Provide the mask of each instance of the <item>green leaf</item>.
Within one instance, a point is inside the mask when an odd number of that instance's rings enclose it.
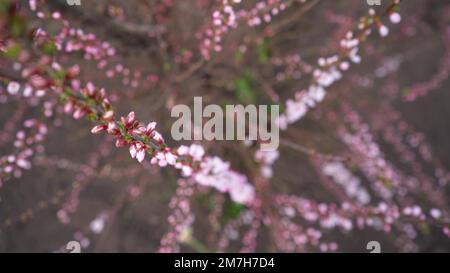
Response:
[[[411,94],[412,91],[411,88],[403,88],[401,91],[402,95],[405,96],[409,96],[407,95]]]
[[[269,40],[267,39],[263,39],[262,41],[258,43],[257,48],[257,49],[259,60],[262,63],[266,63],[269,59]]]
[[[7,12],[9,8],[10,4],[10,1],[8,0],[0,0],[0,13],[2,14]]]
[[[237,97],[238,101],[244,104],[254,104],[256,99],[253,90],[252,91],[250,80],[246,77],[242,77],[238,79],[237,79],[235,83],[236,84],[237,92]]]
[[[393,11],[399,13],[400,11],[400,5],[396,5],[393,9]]]
[[[10,23],[11,25],[10,27],[12,35],[15,37],[19,37],[23,35],[25,33],[26,29],[26,24],[25,20],[21,17],[16,15],[17,16],[13,16]]]
[[[427,236],[428,235],[432,234],[431,233],[430,227],[426,224],[428,223],[421,223],[419,226],[419,228],[422,234]]]
[[[200,205],[203,207],[207,207],[208,209],[208,210],[212,211],[214,209],[215,205],[214,200],[215,199],[211,198],[211,195],[207,193],[205,194],[201,194],[195,197],[195,201]]]
[[[20,45],[18,44],[14,44],[6,49],[5,56],[10,57],[8,58],[16,59],[19,55],[22,49]]]
[[[234,55],[234,57],[235,61],[239,62],[242,61],[243,57],[243,53],[239,50],[237,50]]]
[[[56,46],[53,42],[49,41],[47,41],[43,44],[42,49],[42,50],[46,55],[53,56],[55,55],[57,51],[57,47]]]
[[[68,96],[65,94],[60,94],[59,97],[59,99],[61,103],[65,103],[68,99]]]
[[[241,212],[245,207],[245,205],[234,202],[231,202],[226,208],[224,213],[223,220],[225,223],[233,219],[235,219],[239,216]]]
[[[163,64],[163,71],[165,72],[169,72],[171,71],[171,67],[170,63],[166,62]]]
[[[99,119],[98,115],[94,113],[90,113],[87,117],[89,121],[94,122],[92,121],[97,121]]]

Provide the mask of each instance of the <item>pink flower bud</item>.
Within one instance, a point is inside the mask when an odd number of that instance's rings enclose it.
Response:
[[[93,127],[91,131],[92,134],[97,134],[105,130],[106,128],[106,126],[104,125],[98,125],[94,127]]]

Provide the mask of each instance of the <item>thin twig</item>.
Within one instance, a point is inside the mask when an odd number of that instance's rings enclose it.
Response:
[[[341,161],[347,161],[350,159],[346,157],[345,157],[328,154],[326,154],[320,153],[313,149],[307,147],[300,144],[295,143],[285,139],[281,139],[280,142],[283,145],[293,149],[293,150],[304,153],[308,155],[326,160]]]
[[[26,80],[21,77],[21,76],[4,70],[0,70],[0,78],[3,78],[8,80],[12,80],[20,82],[24,82]]]

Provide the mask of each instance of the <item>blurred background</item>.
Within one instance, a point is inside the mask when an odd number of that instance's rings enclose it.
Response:
[[[69,54],[59,60],[67,64],[80,64],[80,77],[106,89],[118,114],[124,115],[133,110],[142,122],[156,121],[168,144],[173,147],[188,143],[172,141],[169,132],[174,121],[169,110],[176,104],[192,105],[194,96],[202,96],[204,104],[279,104],[283,112],[286,100],[309,85],[311,72],[321,56],[331,56],[339,52],[339,41],[358,24],[359,17],[368,15],[369,6],[362,0],[280,1],[242,1],[235,10],[252,10],[261,2],[269,6],[270,19],[254,26],[245,22],[223,34],[220,51],[202,55],[202,42],[212,23],[212,12],[221,5],[221,1],[203,0],[167,0],[85,1],[79,6],[70,6],[64,1],[48,1],[43,8],[48,11],[59,11],[74,27],[96,35],[96,39],[107,42],[116,51],[107,64],[88,59],[82,54]],[[450,130],[450,80],[450,2],[443,0],[407,0],[401,4],[402,23],[390,26],[387,38],[374,33],[360,48],[362,62],[351,66],[341,80],[329,87],[325,100],[280,135],[279,159],[272,166],[273,173],[264,189],[266,196],[293,195],[325,203],[341,204],[353,200],[354,195],[329,172],[334,164],[341,164],[354,175],[370,197],[366,205],[376,206],[382,199],[371,186],[371,178],[365,171],[370,160],[358,147],[357,128],[366,128],[370,135],[381,151],[381,156],[407,186],[397,188],[389,179],[377,178],[389,189],[398,192],[401,198],[391,200],[393,204],[409,206],[418,204],[425,212],[437,207],[445,216],[449,208]],[[29,169],[3,183],[0,189],[0,252],[44,252],[65,251],[66,244],[73,240],[82,242],[83,252],[158,252],[162,238],[171,227],[167,218],[174,212],[169,205],[177,190],[179,172],[172,168],[160,168],[147,162],[140,164],[130,158],[127,148],[117,149],[109,136],[91,134],[92,122],[84,119],[76,120],[65,114],[57,103],[34,102],[9,95],[4,86],[0,90],[0,156],[12,154],[15,135],[25,120],[45,116],[46,109],[53,113],[43,120],[49,129],[44,141],[38,144]],[[244,216],[253,210],[232,202],[229,197],[212,189],[192,186],[194,193],[189,199],[194,220],[189,229],[188,243],[180,239],[180,251],[240,251],[249,225]],[[442,233],[442,224],[397,224],[388,232],[378,228],[324,230],[322,239],[338,244],[338,252],[366,252],[367,241],[380,241],[383,252],[450,252],[450,239]],[[291,248],[280,245],[282,234],[296,231],[274,226],[273,222],[282,221],[285,209],[274,205],[262,213],[254,251],[268,252],[301,251],[332,251],[333,247],[313,243]],[[254,146],[247,147],[238,141],[202,141],[206,151],[230,161],[233,167],[252,178],[255,171]],[[50,32],[57,27],[51,22],[40,22],[29,14],[27,1],[20,1],[31,25],[38,25]],[[272,6],[283,2],[287,7],[274,16]],[[10,70],[12,63],[0,58],[1,69]],[[382,1],[383,5],[375,8],[381,12],[390,1]],[[292,220],[293,224],[307,229],[308,225]]]

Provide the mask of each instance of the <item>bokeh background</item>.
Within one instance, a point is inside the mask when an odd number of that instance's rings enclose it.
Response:
[[[200,33],[207,24],[216,1],[202,0],[168,0],[84,1],[79,7],[69,6],[63,1],[49,1],[47,8],[60,11],[74,25],[110,43],[117,50],[115,62],[130,68],[130,76],[116,75],[109,79],[95,62],[74,55],[66,61],[80,64],[82,77],[92,79],[97,86],[105,87],[112,96],[116,109],[124,116],[132,109],[142,121],[156,120],[169,145],[177,146],[181,144],[170,139],[170,129],[174,119],[170,117],[170,108],[179,103],[192,104],[194,96],[202,96],[205,104],[249,103],[271,104],[270,94],[277,94],[281,103],[306,86],[308,82],[295,56],[300,56],[305,65],[315,64],[318,57],[333,54],[340,39],[369,8],[363,0],[316,0],[305,12],[298,2],[268,23],[257,27],[244,26],[225,34],[222,50],[205,63],[199,53]],[[82,239],[86,245],[85,252],[155,252],[169,226],[167,218],[171,211],[168,205],[177,188],[178,171],[168,168],[158,168],[147,163],[141,165],[131,159],[126,149],[116,149],[108,136],[91,134],[92,122],[75,119],[57,111],[48,119],[49,133],[43,145],[45,150],[33,159],[33,167],[0,187],[0,252],[47,252],[60,251],[68,241]],[[345,105],[363,117],[388,160],[404,173],[414,176],[409,166],[400,160],[395,148],[384,140],[385,129],[394,111],[400,113],[401,124],[405,123],[416,132],[421,132],[431,149],[433,162],[450,171],[450,92],[450,81],[445,76],[424,95],[411,101],[406,99],[413,88],[422,83],[430,83],[440,72],[448,76],[450,64],[450,2],[443,0],[408,0],[401,4],[402,23],[389,29],[391,34],[384,39],[375,34],[362,48],[363,62],[352,67],[343,80],[330,87],[325,101],[300,121],[281,134],[281,139],[324,154],[350,156],[349,149],[338,136],[337,129],[345,123]],[[342,202],[318,168],[314,157],[283,143],[280,147],[280,158],[275,163],[268,191],[304,196],[322,202]],[[341,252],[366,252],[367,241],[378,240],[384,251],[450,252],[450,240],[440,233],[439,227],[432,227],[419,231],[414,239],[398,242],[402,235],[367,229],[349,232],[331,231],[327,236],[338,243]],[[214,251],[222,232],[214,223],[226,224],[240,212],[225,196],[208,189],[199,189],[191,203],[195,218],[192,234],[210,251]],[[41,108],[29,106],[26,102],[9,97],[2,89],[0,109],[0,130],[5,134],[20,125],[20,120],[40,115]],[[235,168],[248,173],[253,154],[238,142],[204,142],[208,153],[220,155],[231,162]],[[263,223],[258,237],[257,251],[269,252],[278,251],[274,243],[276,237]],[[100,216],[108,215],[101,234],[91,233],[91,222]],[[6,155],[12,150],[11,139],[0,142],[0,155]],[[214,222],[215,202],[222,199],[222,212]],[[132,85],[135,69],[147,80]],[[424,164],[424,172],[433,176],[433,164]],[[181,251],[199,251],[196,247],[181,244]],[[225,251],[238,251],[240,238]],[[438,188],[442,195],[448,197],[449,189],[448,185]],[[257,1],[244,1],[243,6],[253,7]],[[429,200],[413,199],[429,208]],[[140,192],[138,196],[130,198],[130,191]],[[19,121],[8,125],[13,116]],[[447,198],[442,207],[449,209]],[[272,30],[277,35],[265,35]],[[71,212],[63,215],[62,208]]]

